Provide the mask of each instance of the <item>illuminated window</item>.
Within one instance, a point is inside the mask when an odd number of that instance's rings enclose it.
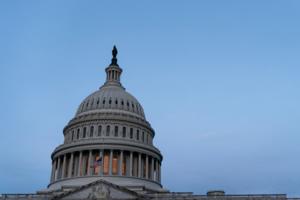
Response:
[[[114,153],[112,163],[112,174],[114,175],[118,175],[118,159],[117,154]]]
[[[109,173],[109,154],[106,152],[104,156],[103,162],[104,160],[103,167],[103,173],[104,175],[108,175]]]
[[[126,175],[126,170],[127,172],[126,165],[127,158],[124,154],[122,166],[122,175]]]

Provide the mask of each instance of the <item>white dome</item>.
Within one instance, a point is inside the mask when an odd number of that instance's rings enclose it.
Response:
[[[142,107],[138,101],[137,99],[127,92],[125,90],[123,87],[114,85],[108,85],[102,87],[98,90],[93,93],[86,98],[84,100],[80,105],[76,113],[76,116],[80,115],[84,113],[110,111],[116,111],[129,112],[132,114],[137,115],[140,117],[145,118],[144,112]]]

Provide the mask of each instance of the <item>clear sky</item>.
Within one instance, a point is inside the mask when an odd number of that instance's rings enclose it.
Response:
[[[1,129],[0,152],[0,193],[21,193],[34,192],[47,186],[50,175],[50,155],[56,146],[63,142],[62,130],[69,120],[73,117],[78,106],[84,98],[103,84],[105,77],[104,69],[110,62],[112,45],[117,44],[119,64],[123,68],[122,83],[143,105],[147,118],[156,131],[155,144],[161,151],[164,156],[162,171],[162,184],[172,191],[190,191],[201,195],[212,189],[223,189],[227,193],[286,193],[290,196],[300,196],[300,103],[300,2],[288,0],[217,1],[213,0],[205,1],[91,1],[62,0],[44,1],[28,1],[2,0],[0,4],[0,100],[1,110],[0,121]]]

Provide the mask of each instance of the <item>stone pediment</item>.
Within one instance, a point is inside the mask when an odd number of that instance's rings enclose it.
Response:
[[[144,197],[139,194],[124,187],[116,185],[106,181],[102,180],[99,180],[94,182],[80,187],[71,191],[65,192],[64,193],[59,195],[52,198],[52,200],[118,200],[125,199],[123,200],[140,199],[145,199],[145,197]]]

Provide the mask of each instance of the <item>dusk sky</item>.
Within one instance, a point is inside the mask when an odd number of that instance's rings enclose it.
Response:
[[[221,0],[191,1],[86,1],[72,0],[32,1],[2,0],[0,4],[0,100],[1,110],[0,121],[1,129],[0,152],[0,193],[30,193],[47,187],[50,180],[51,154],[56,146],[63,142],[63,128],[75,114],[77,108],[83,99],[102,85],[106,79],[104,70],[110,63],[112,46],[116,45],[118,49],[118,63],[123,70],[122,83],[126,90],[135,96],[143,106],[147,118],[156,132],[154,143],[161,151],[164,157],[162,164],[162,185],[171,191],[204,194],[209,190],[220,189],[229,194],[283,193],[300,198],[300,1],[287,0],[227,1]]]

